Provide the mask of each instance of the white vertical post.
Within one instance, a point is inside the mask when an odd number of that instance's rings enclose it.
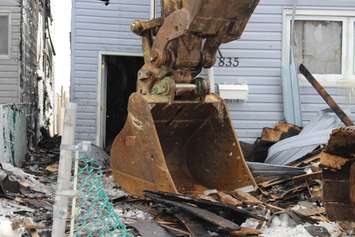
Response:
[[[73,158],[73,151],[69,148],[74,145],[75,140],[75,136],[76,118],[77,105],[73,103],[69,103],[65,109],[64,124],[64,129],[62,137],[62,146],[60,154],[60,158],[58,176],[58,182],[57,191],[55,199],[55,203],[53,213],[53,222],[52,237],[64,237],[65,235],[66,223],[68,215],[69,196],[67,192],[72,189],[71,181],[71,177]]]
[[[215,93],[216,92],[215,89],[215,81],[214,68],[212,67],[208,69],[208,78],[210,82],[210,87],[211,93]]]
[[[75,195],[72,201],[71,221],[70,228],[70,235],[68,236],[72,237],[74,236],[75,226],[75,221],[76,207],[76,203],[77,199]],[[79,151],[76,151],[75,154],[74,176],[73,185],[73,190],[76,194],[77,190],[78,175],[79,163]]]
[[[156,4],[155,0],[151,0],[150,3],[151,1],[150,6],[150,19],[152,19],[156,18]]]

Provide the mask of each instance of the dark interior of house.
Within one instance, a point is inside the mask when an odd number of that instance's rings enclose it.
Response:
[[[106,123],[106,138],[105,149],[108,153],[115,138],[124,126],[127,116],[127,111],[129,96],[136,91],[136,83],[138,70],[143,66],[144,62],[143,57],[119,56],[106,56],[105,59],[107,70],[107,80]]]

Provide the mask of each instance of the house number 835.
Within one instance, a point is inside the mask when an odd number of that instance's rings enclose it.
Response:
[[[217,63],[218,67],[238,67],[240,63],[238,57],[218,57],[217,59]]]

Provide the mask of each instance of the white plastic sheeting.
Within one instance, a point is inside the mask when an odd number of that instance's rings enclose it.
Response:
[[[327,144],[331,134],[332,130],[338,127],[340,123],[339,120],[334,113],[330,113],[329,110],[323,110],[308,124],[306,126],[299,135],[283,140],[272,146],[269,150],[268,156],[265,163],[276,165],[287,165],[298,160],[316,149],[319,145]]]

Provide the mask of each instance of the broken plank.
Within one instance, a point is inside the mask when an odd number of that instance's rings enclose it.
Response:
[[[262,232],[259,230],[250,228],[246,228],[242,227],[240,230],[231,232],[230,235],[234,237],[238,237],[253,236],[257,236],[261,234]]]
[[[238,206],[242,206],[243,204],[244,203],[235,198],[231,195],[221,192],[220,192],[216,195],[218,195],[220,201],[225,204],[229,205]]]
[[[242,224],[248,218],[252,218],[260,220],[265,220],[265,218],[261,216],[255,214],[242,208],[239,208],[232,205],[225,204],[218,202],[213,202],[208,200],[200,199],[190,196],[173,193],[157,192],[149,191],[145,191],[146,196],[152,195],[157,195],[161,198],[178,202],[182,202],[191,204],[195,205],[200,208],[205,209],[216,214],[221,215],[225,213],[224,217],[228,216],[228,220],[231,216],[238,224]]]
[[[141,236],[148,237],[157,237],[155,236],[164,237],[172,237],[172,235],[171,235],[167,232],[160,226],[155,222],[154,221],[146,220],[141,220],[143,221],[139,221],[130,225],[131,226],[138,231]]]
[[[319,172],[315,172],[308,174],[303,174],[298,176],[285,178],[277,178],[259,183],[258,184],[259,187],[265,189],[291,181],[293,181],[297,183],[303,183],[305,179],[321,179],[322,173],[320,170]]]
[[[309,158],[307,158],[298,162],[293,163],[292,166],[298,167],[302,167],[311,165],[312,163],[316,163],[320,161],[320,152],[322,151],[317,150],[317,151],[313,153],[315,154],[310,155]]]
[[[354,221],[355,219],[355,206],[353,205],[343,203],[335,202],[325,202],[325,207],[327,211],[327,214],[330,220],[333,221]]]
[[[275,143],[281,140],[281,137],[283,132],[279,130],[272,128],[263,128],[262,134],[261,136],[261,140],[264,141],[273,142]]]
[[[216,214],[206,210],[187,204],[179,202],[166,200],[161,198],[157,195],[151,194],[147,194],[146,192],[146,196],[153,200],[155,202],[165,204],[165,205],[178,208],[180,210],[190,214],[215,226],[223,229],[227,231],[239,230],[240,229],[239,225]]]
[[[329,142],[326,148],[326,152],[331,154],[340,156],[344,158],[355,158],[355,127],[345,127],[347,128],[343,128],[335,129],[332,133]]]
[[[195,221],[197,220],[193,218],[186,214],[182,213],[179,213],[175,214],[176,218],[183,223],[190,233],[190,237],[206,237],[211,236],[207,229],[200,223],[202,222]]]
[[[322,177],[322,171],[318,171],[320,172],[315,172],[308,174],[306,174],[298,176],[291,178],[295,181],[300,182],[300,180],[311,178],[309,179],[319,179],[319,181]]]
[[[306,202],[300,202],[300,203],[292,209],[297,215],[304,217],[310,217],[323,214],[325,213],[325,208],[323,207],[319,207],[312,204],[314,203]]]
[[[170,232],[173,232],[171,233],[175,235],[173,236],[178,236],[179,233],[179,237],[181,235],[185,236],[189,236],[189,233],[185,231],[179,229],[165,224],[161,224],[158,222],[161,226],[162,227],[166,229]]]
[[[315,89],[329,106],[340,119],[346,126],[354,126],[354,124],[350,117],[343,111],[332,97],[325,89],[315,78],[303,64],[301,64],[299,68],[301,73],[303,74],[308,81]]]
[[[303,129],[294,124],[292,124],[285,122],[280,122],[276,125],[276,129],[283,132],[285,137],[291,137],[299,134],[302,130]]]
[[[298,135],[301,131],[301,128],[300,128],[293,124],[291,124],[284,122],[279,122],[276,126],[275,128],[264,128],[262,132],[261,140],[264,141],[275,142],[275,143],[286,138],[287,138]]]
[[[262,183],[258,183],[258,186],[261,188],[266,189],[273,186],[278,185],[291,180],[291,178],[276,178],[269,180],[261,182]]]
[[[321,166],[336,170],[341,170],[344,165],[350,160],[343,157],[331,154],[324,152],[322,152],[321,155]]]
[[[242,191],[237,190],[232,192],[233,196],[234,196],[240,200],[244,203],[246,204],[255,205],[263,204],[263,202],[258,199],[250,194]]]

